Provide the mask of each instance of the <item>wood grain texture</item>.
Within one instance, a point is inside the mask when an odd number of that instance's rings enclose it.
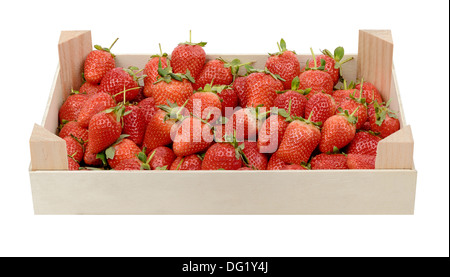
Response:
[[[61,74],[61,81],[63,96],[65,100],[72,89],[78,90],[81,85],[81,75],[83,71],[84,60],[92,49],[91,31],[62,31],[60,37],[58,46],[59,54],[59,62]]]
[[[64,140],[54,134],[43,127],[35,123],[30,139],[31,169],[32,171],[51,170],[67,170],[68,166],[66,144]]]
[[[30,172],[33,194],[35,214],[413,214],[416,185],[416,170],[333,170],[331,171],[262,171],[258,172],[246,171],[187,171],[183,172],[153,171],[116,172],[112,171],[86,171],[70,172],[70,180],[67,180],[67,172],[60,171],[44,172]]]
[[[389,30],[360,30],[359,33],[358,58],[357,63],[358,67],[357,74],[358,80],[364,78],[364,80],[371,82],[378,88],[385,101],[391,98],[391,87],[393,60],[393,46],[391,31]]]
[[[376,169],[413,169],[414,164],[413,161],[414,143],[411,128],[412,127],[408,125],[391,135],[387,137],[379,142],[377,150]]]

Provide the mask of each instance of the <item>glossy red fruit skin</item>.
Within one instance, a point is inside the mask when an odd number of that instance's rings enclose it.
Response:
[[[333,151],[334,147],[336,147],[339,149],[343,148],[351,142],[355,136],[356,132],[355,124],[350,123],[345,116],[341,115],[334,115],[325,121],[322,128],[322,137],[320,143],[319,148],[322,153],[331,152]]]
[[[370,128],[372,132],[379,133],[380,138],[385,138],[394,133],[400,129],[400,121],[396,118],[390,117],[387,113],[385,119],[380,126],[376,123],[376,116],[375,109],[373,103],[369,106],[369,108],[368,112],[369,116]]]
[[[242,163],[241,159],[236,159],[236,152],[234,147],[229,143],[215,143],[207,150],[202,164],[202,170],[217,170],[221,169],[228,170],[236,170],[242,167]]]
[[[155,101],[155,105],[167,105],[169,100],[172,103],[177,103],[178,106],[182,106],[189,98],[193,94],[194,90],[193,91],[192,83],[185,79],[182,81],[173,80],[169,83],[164,82],[166,81],[161,81],[151,87],[151,94]]]
[[[125,90],[129,90],[125,92],[125,97],[126,101],[131,101],[135,99],[138,94],[140,89],[139,85],[133,78],[133,77],[122,68],[118,67],[111,70],[106,73],[100,84],[99,90],[107,93],[113,96],[116,102],[122,102],[124,99],[124,93],[120,93]]]
[[[383,101],[382,97],[379,91],[375,86],[375,85],[369,82],[364,82],[363,85],[363,97],[366,98],[366,102],[369,104],[370,104],[375,100],[377,100],[378,103],[382,103]],[[359,92],[361,88],[361,84],[357,84],[355,88],[356,88]]]
[[[144,138],[143,147],[146,147],[149,152],[159,146],[165,146],[172,143],[171,132],[173,131],[172,128],[176,128],[175,124],[176,124],[175,120],[173,119],[164,120],[167,113],[159,109],[155,114],[150,120],[147,126],[146,131]]]
[[[138,159],[137,156],[141,151],[140,149],[132,140],[125,138],[120,142],[112,147],[115,149],[114,159],[108,159],[108,163],[113,169],[117,168],[115,167],[124,160],[133,159]]]
[[[290,164],[285,162],[284,162],[278,155],[276,151],[270,158],[267,166],[267,170],[280,170],[286,166]]]
[[[291,164],[293,165],[287,165],[280,169],[283,170],[308,170],[303,166],[295,164]]]
[[[69,159],[73,159],[78,163],[80,163],[83,159],[84,153],[84,149],[83,147],[77,140],[70,136],[68,136],[63,139],[66,141],[66,145],[67,155],[70,156]]]
[[[279,148],[277,152],[278,157],[287,163],[292,164],[301,164],[302,162],[307,163],[312,153],[319,143],[321,139],[321,134],[320,130],[316,127],[310,124],[297,120],[295,120],[289,124],[286,130]]]
[[[274,101],[274,106],[279,108],[280,109],[285,109],[287,112],[289,109],[289,103],[291,103],[291,108],[290,112],[291,116],[304,117],[305,117],[305,110],[308,100],[305,95],[302,94],[295,91],[287,91],[277,96]]]
[[[122,161],[113,169],[116,170],[142,170],[141,165],[142,167],[142,162],[139,160],[134,158],[130,158]]]
[[[332,95],[338,105],[339,103],[344,101],[350,98],[350,94],[354,96],[354,98],[359,98],[360,94],[360,90],[352,89],[348,90],[338,90],[334,91]],[[378,95],[375,91],[369,90],[363,90],[362,94],[362,98],[365,98],[367,104],[371,104],[376,99],[378,103],[382,103],[382,98],[380,94],[378,92]]]
[[[82,108],[78,116],[77,120],[82,128],[87,128],[91,119],[94,115],[98,113],[106,110],[115,106],[117,106],[113,98],[107,93],[99,92],[88,99],[85,104]]]
[[[176,156],[186,156],[206,151],[213,141],[213,134],[211,129],[208,125],[204,123],[199,119],[194,117],[191,117],[186,119],[181,123],[173,140],[173,150]]]
[[[88,98],[86,95],[82,94],[74,94],[69,96],[65,102],[64,102],[59,111],[59,121],[61,124],[63,120],[68,121],[73,121],[77,120],[79,114],[82,108],[85,104],[87,102]]]
[[[323,92],[330,95],[333,93],[334,83],[330,75],[324,71],[318,70],[308,70],[299,75],[300,83],[299,88],[303,90],[310,88],[311,90],[307,97],[310,98],[316,93]]]
[[[103,164],[102,160],[101,160],[96,157],[97,155],[97,153],[92,153],[88,151],[87,150],[87,143],[86,147],[86,151],[85,151],[83,159],[85,164],[91,166],[100,166]]]
[[[212,92],[197,92],[190,96],[187,104],[186,105],[186,109],[195,116],[202,119],[206,120],[209,122],[214,122],[218,120],[221,116],[222,104],[219,97],[216,93]],[[209,118],[207,117],[209,113]]]
[[[206,54],[202,46],[197,45],[179,44],[173,51],[171,55],[171,64],[174,73],[179,73],[186,74],[186,71],[189,70],[192,77],[196,79],[201,72],[205,64],[206,58]]]
[[[155,103],[155,100],[151,97],[149,97],[144,99],[138,103],[138,106],[141,110],[144,118],[145,126],[147,126],[151,118],[154,116],[158,109]]]
[[[152,97],[152,87],[159,77],[160,76],[158,72],[159,65],[159,61],[161,58],[161,67],[166,69],[167,65],[167,58],[165,57],[154,57],[149,60],[145,66],[143,73],[143,74],[148,76],[144,78],[144,90],[143,92],[146,97]]]
[[[256,142],[251,142],[245,141],[247,142],[240,143],[245,145],[244,146],[243,152],[247,158],[249,163],[248,164],[250,167],[255,168],[258,170],[266,170],[268,162],[268,160],[267,156],[259,152],[257,146]]]
[[[348,154],[347,164],[350,170],[351,169],[375,169],[376,156],[371,155],[353,154]]]
[[[72,170],[71,171],[75,170],[79,170],[80,166],[79,163],[78,163],[73,159],[69,157],[68,158],[68,170]]]
[[[336,113],[336,105],[334,99],[330,95],[323,93],[318,93],[310,97],[305,107],[305,119],[310,117],[310,121],[315,122],[322,122],[322,124],[330,117]]]
[[[362,132],[357,132],[354,138],[347,147],[346,153],[349,154],[376,155],[377,155],[377,148],[378,144],[381,139],[380,137],[370,133],[361,131]]]
[[[135,105],[131,105],[125,107],[125,112],[131,112],[123,117],[123,128],[122,133],[130,136],[126,137],[137,145],[141,145],[143,141],[146,129],[146,124],[144,116],[142,109]]]
[[[92,117],[89,123],[89,131],[87,151],[91,153],[99,153],[107,148],[117,141],[120,136],[122,132],[122,127],[121,125],[112,114],[106,113],[98,113]]]
[[[87,82],[95,84],[99,83],[107,72],[115,67],[115,61],[111,53],[101,50],[95,50],[90,52],[86,58],[84,65],[84,76]]]
[[[286,51],[281,54],[270,56],[266,62],[265,66],[272,74],[277,74],[286,81],[282,81],[284,89],[287,90],[291,89],[292,80],[296,77],[300,75],[300,64],[297,57],[292,51]]]
[[[72,135],[76,137],[78,139],[80,139],[85,142],[88,140],[88,130],[85,128],[81,127],[81,126],[78,122],[74,121],[69,121],[71,122],[66,123],[60,131],[58,135],[62,138]]]
[[[170,167],[170,170],[202,170],[202,161],[197,155],[193,154],[185,157],[178,157],[175,159]]]
[[[194,90],[198,90],[200,88],[204,88],[206,84],[211,84],[212,81],[214,85],[230,85],[233,81],[233,76],[231,72],[231,68],[224,67],[225,62],[218,60],[212,60],[207,62],[200,73],[195,81],[197,81],[193,85]]]
[[[225,133],[229,135],[235,135],[237,140],[238,141],[242,141],[247,140],[256,141],[257,136],[258,134],[259,126],[261,123],[256,117],[255,111],[251,108],[241,109],[236,111],[225,125]]]
[[[176,158],[176,156],[171,148],[169,148],[164,146],[160,146],[149,152],[148,154],[149,158],[152,154],[153,155],[152,159],[151,159],[149,164],[152,170],[165,167],[168,169]]]
[[[247,96],[246,92],[245,87],[247,76],[240,76],[236,78],[232,85],[233,89],[234,89],[239,100],[239,101],[238,105],[244,108],[247,107]]]
[[[261,153],[274,153],[278,148],[282,140],[287,127],[289,124],[283,116],[277,115],[272,115],[267,119],[265,120],[260,129],[258,133],[257,146]]]
[[[311,160],[311,169],[314,170],[341,170],[348,169],[347,162],[347,156],[343,154],[327,154],[323,153],[313,157]]]
[[[333,81],[334,86],[339,82],[340,74],[340,68],[336,69],[335,66],[336,61],[332,58],[326,55],[320,55],[316,57],[317,66],[321,64],[321,59],[323,59],[326,61],[325,68],[325,72],[329,74],[331,77]],[[310,60],[309,65],[310,68],[315,67],[315,65],[314,60]]]
[[[270,75],[265,73],[261,73],[253,73],[248,76],[245,85],[245,92],[247,96],[247,106],[256,107],[259,105],[263,105],[267,109],[271,109],[274,105],[274,101],[277,96],[277,91],[282,91],[284,88],[283,84],[281,81],[274,78]]]
[[[234,89],[232,88],[228,88],[223,90],[218,94],[218,95],[221,100],[221,110],[222,116],[223,116],[227,117],[231,115],[234,110],[238,105],[239,104],[239,100]],[[229,110],[231,114],[227,114],[227,110]]]
[[[359,103],[352,99],[349,99],[342,101],[338,107],[339,109],[339,107],[343,110],[348,110],[351,115],[356,109],[358,109],[354,114],[357,118],[356,129],[360,129],[364,124],[367,121],[368,117],[367,106],[363,104]]]
[[[87,82],[86,82],[80,87],[79,92],[80,93],[84,94],[88,97],[90,97],[94,95],[99,92],[99,86],[98,84],[94,84]]]

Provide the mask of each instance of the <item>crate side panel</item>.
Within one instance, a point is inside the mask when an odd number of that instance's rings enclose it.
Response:
[[[342,171],[304,172],[288,171],[278,172],[270,171],[257,173],[253,172],[126,172],[30,172],[36,214],[413,214],[414,206],[416,172],[412,170],[404,171],[380,171]]]

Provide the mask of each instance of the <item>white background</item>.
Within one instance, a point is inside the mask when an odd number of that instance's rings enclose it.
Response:
[[[150,4],[146,1],[84,1],[3,1],[0,7],[1,92],[0,163],[1,174],[0,195],[0,256],[449,256],[449,160],[448,156],[449,136],[449,63],[449,25],[448,1],[323,1],[307,1],[158,1]],[[114,38],[121,37],[114,49],[114,53],[157,53],[160,41],[165,51],[170,53],[177,43],[188,39],[188,30],[193,29],[193,41],[207,41],[206,51],[210,53],[264,53],[277,51],[276,43],[282,37],[286,40],[288,48],[307,54],[309,47],[334,49],[337,45],[344,45],[348,53],[357,53],[358,29],[392,29],[395,47],[394,59],[407,122],[412,125],[415,142],[415,163],[418,171],[416,211],[414,216],[33,216],[28,167],[30,159],[28,142],[34,122],[40,124],[58,61],[57,46],[60,30],[92,30],[93,42],[108,46]]]

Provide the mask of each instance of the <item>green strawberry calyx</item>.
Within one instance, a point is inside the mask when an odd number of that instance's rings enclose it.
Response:
[[[168,100],[167,99],[168,105],[162,105],[156,106],[160,109],[166,112],[166,114],[164,118],[164,122],[168,120],[175,120],[175,122],[180,122],[189,117],[185,116],[181,113],[185,110],[185,107],[188,102],[188,99],[181,107],[176,104],[178,103],[172,103]]]
[[[279,52],[275,53],[267,53],[271,56],[278,56],[283,54],[284,52],[289,51],[295,54],[297,53],[295,52],[287,49],[285,40],[282,37],[280,41],[281,42],[277,42],[277,47],[278,45]]]
[[[129,68],[123,68],[123,70],[129,74],[133,79],[134,81],[139,82],[139,80],[143,79],[144,78],[148,76],[143,74],[137,75],[145,70],[143,69],[139,69],[138,67],[132,66],[127,67]]]
[[[344,110],[340,107],[338,107],[338,111],[339,111],[338,115],[344,116],[348,121],[349,122],[354,125],[357,123],[358,119],[358,117],[354,115],[359,109],[361,107],[357,107],[350,115],[348,110]]]
[[[230,62],[227,61],[221,57],[220,57],[216,59],[224,63],[224,65],[222,65],[226,68],[230,68],[231,69],[231,73],[233,76],[233,82],[234,82],[238,75],[240,67],[244,66],[249,66],[255,62],[251,62],[243,63],[238,59],[234,59]]]
[[[142,162],[141,167],[142,170],[151,170],[150,163],[154,156],[156,152],[156,149],[147,157],[146,153],[147,149],[148,148],[144,147],[141,152],[140,152],[136,155],[138,159]],[[156,170],[167,170],[167,166],[162,166],[164,167],[158,167],[154,169]]]
[[[343,86],[340,87],[340,90],[348,90],[355,89],[356,87],[356,83],[352,81],[348,85],[347,80],[343,79],[342,78],[342,82]]]
[[[180,81],[180,82],[184,80],[185,79],[191,82],[191,83],[195,83],[195,79],[190,75],[190,71],[188,70],[187,69],[186,74],[177,73],[173,73],[173,69],[170,65],[170,61],[168,59],[167,62],[167,66],[166,68],[162,68],[161,58],[159,58],[158,67],[158,71],[159,77],[157,81],[153,84],[156,84],[163,81],[167,83],[169,83],[173,80]]]
[[[353,57],[350,57],[344,60],[341,60],[344,58],[345,52],[343,47],[341,45],[334,50],[334,54],[333,54],[327,49],[322,50],[321,52],[325,55],[332,58],[336,62],[334,67],[336,68],[334,69],[340,69],[344,63],[346,63],[354,59]]]
[[[233,135],[225,134],[224,137],[224,143],[228,143],[232,145],[235,149],[235,155],[236,159],[241,160],[243,161],[245,165],[249,165],[249,161],[243,151],[245,147],[245,144],[242,142],[238,142],[236,136],[236,132],[235,130]]]
[[[254,73],[264,73],[269,75],[273,77],[276,80],[285,81],[287,81],[280,76],[280,75],[272,73],[266,66],[264,70],[256,69],[250,66],[245,66],[249,74]]]
[[[150,58],[159,58],[166,57],[167,59],[168,55],[167,53],[163,53],[160,42],[159,44],[160,54],[156,54],[151,56]]]
[[[291,84],[291,88],[290,90],[280,91],[276,91],[277,94],[282,94],[289,91],[293,91],[301,94],[306,96],[307,95],[313,90],[310,88],[304,89],[306,90],[300,89],[299,90],[300,82],[299,78],[297,75],[293,80]]]
[[[327,152],[324,154],[331,155],[343,155],[347,156],[348,155],[343,152],[341,152],[339,148],[335,146],[334,146],[332,151]]]
[[[309,59],[307,60],[305,68],[305,71],[314,70],[328,71],[325,69],[326,63],[325,59],[321,59],[320,62],[320,66],[318,66],[316,57],[312,48],[311,46],[310,50],[313,58],[314,63],[314,67],[311,68],[309,65],[310,61]]]
[[[389,104],[390,106],[391,98],[384,106],[383,103],[379,104],[377,100],[374,100],[374,106],[375,110],[376,122],[375,123],[379,126],[381,126],[386,118],[386,116],[397,119],[398,117],[396,112],[389,109]]]
[[[189,34],[189,42],[179,43],[179,45],[190,45],[203,47],[206,46],[207,42],[192,43],[191,35],[192,33],[190,29]]]
[[[116,39],[109,48],[105,48],[99,45],[94,45],[94,48],[97,50],[103,51],[107,52],[111,54],[114,59],[115,57],[116,56],[112,53],[111,52],[112,47],[113,47],[118,40],[120,38],[116,38]]]

